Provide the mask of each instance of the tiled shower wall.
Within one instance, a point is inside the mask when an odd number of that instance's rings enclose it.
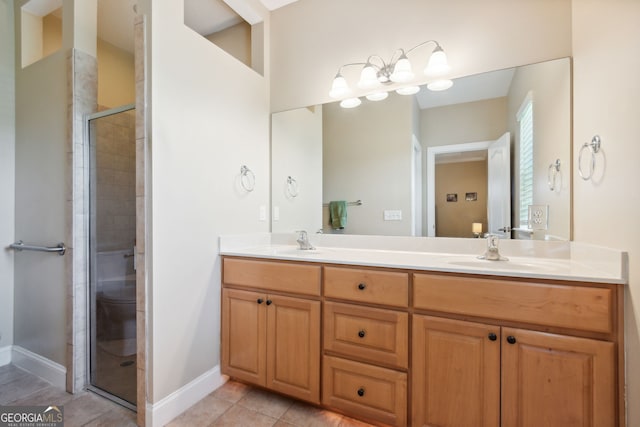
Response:
[[[95,141],[97,186],[95,190],[97,216],[96,233],[97,252],[126,249],[133,251],[135,243],[136,222],[135,177],[135,114],[132,110],[117,114],[100,118],[97,125],[92,127],[97,132]]]

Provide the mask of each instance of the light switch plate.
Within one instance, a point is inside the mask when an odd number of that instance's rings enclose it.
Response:
[[[266,221],[266,206],[262,205],[259,208],[259,220],[262,221]]]
[[[533,230],[546,230],[548,227],[548,213],[549,209],[548,205],[529,205],[528,210],[528,216],[529,228]]]
[[[280,215],[280,211],[279,206],[274,206],[273,211],[273,220],[275,221],[279,221]]]
[[[384,220],[387,221],[401,221],[402,219],[402,211],[400,210],[384,210]]]

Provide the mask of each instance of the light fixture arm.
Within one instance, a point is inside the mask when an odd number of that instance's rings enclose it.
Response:
[[[442,50],[442,48],[439,43],[435,40],[428,40],[423,42],[422,42],[415,46],[407,50],[405,54],[409,55],[408,54],[419,47],[423,46],[429,43],[435,43],[436,46],[434,50],[438,49]]]

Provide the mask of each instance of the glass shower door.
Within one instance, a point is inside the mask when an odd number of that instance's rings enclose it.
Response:
[[[94,114],[88,119],[89,143],[89,198],[90,220],[89,228],[90,324],[90,379],[91,389],[131,408],[136,405],[136,374],[136,314],[135,243],[136,210],[135,195],[135,114],[132,105]]]

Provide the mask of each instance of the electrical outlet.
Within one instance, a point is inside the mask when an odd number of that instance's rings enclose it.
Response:
[[[548,227],[548,212],[549,208],[548,205],[529,205],[528,210],[528,216],[529,228],[533,230],[546,230]]]
[[[387,221],[401,221],[402,219],[402,211],[400,210],[384,210],[384,220]]]

